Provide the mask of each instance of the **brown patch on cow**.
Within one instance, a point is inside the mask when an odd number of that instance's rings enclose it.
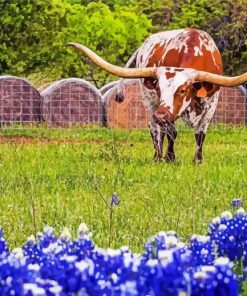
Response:
[[[222,74],[222,61],[220,53],[216,50],[212,53],[206,49],[204,45],[200,50],[201,50],[203,54],[202,56],[195,56],[195,51],[194,47],[196,46],[200,47],[200,42],[199,38],[200,32],[196,29],[189,28],[187,34],[182,34],[178,36],[175,42],[184,42],[188,38],[186,42],[187,49],[185,52],[185,46],[178,52],[175,48],[171,49],[164,55],[166,49],[170,42],[174,42],[174,40],[170,39],[163,45],[157,44],[154,46],[146,66],[147,67],[157,66],[158,67],[162,66],[166,67],[185,68],[190,68],[202,71],[218,74]],[[202,36],[208,45],[209,38],[206,34]]]
[[[183,59],[183,58],[179,52],[176,49],[172,49],[167,52],[165,57],[162,62],[162,64],[161,66],[167,67],[171,67],[180,68],[181,66],[181,62]]]
[[[161,57],[162,57],[164,52],[165,44],[164,45],[156,44],[153,49],[151,53],[148,61],[146,65],[146,67],[150,67],[155,66],[160,67],[158,66],[163,66],[162,63]]]
[[[165,74],[167,79],[173,78],[176,74],[175,72],[166,72]]]

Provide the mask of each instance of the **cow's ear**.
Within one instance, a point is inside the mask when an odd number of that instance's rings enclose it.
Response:
[[[196,96],[201,98],[203,97],[206,97],[208,93],[206,89],[204,88],[206,87],[201,87],[198,91],[197,89]]]
[[[201,82],[197,82],[193,84],[193,87],[197,97],[201,98],[206,97],[210,94],[209,93],[213,90],[213,85],[209,83]]]

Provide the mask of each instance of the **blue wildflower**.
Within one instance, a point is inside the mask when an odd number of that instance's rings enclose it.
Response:
[[[213,265],[213,264],[215,257],[215,248],[213,242],[211,241],[209,236],[193,235],[190,240],[190,245],[189,249],[191,250],[192,254],[192,266],[209,265]]]
[[[145,245],[143,254],[134,254],[127,246],[119,249],[103,249],[95,247],[87,225],[83,223],[79,226],[77,239],[73,240],[69,231],[66,227],[58,238],[51,227],[45,227],[43,233],[39,233],[36,238],[31,236],[22,248],[17,248],[10,252],[0,230],[0,295],[46,295],[50,296],[61,295],[104,295],[129,296],[136,295],[140,296],[153,295],[190,295],[194,296],[225,295],[238,295],[243,281],[247,278],[247,213],[241,208],[236,211],[234,216],[229,212],[225,212],[210,223],[208,236],[192,235],[189,245],[183,243],[175,232],[161,232],[149,239]],[[242,269],[239,276],[233,271],[237,269],[233,262],[242,263]],[[112,199],[111,205],[120,204],[117,195]]]
[[[116,192],[112,195],[111,200],[111,206],[116,205],[116,206],[120,204],[120,201],[117,193]]]
[[[238,207],[242,207],[243,206],[243,202],[242,198],[238,198],[233,200],[232,199],[231,206],[235,208],[236,207],[237,208]]]

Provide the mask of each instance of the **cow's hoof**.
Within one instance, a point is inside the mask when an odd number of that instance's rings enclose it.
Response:
[[[156,162],[162,162],[163,160],[163,159],[162,155],[157,155],[155,154],[153,158],[153,161]]]
[[[202,153],[198,152],[195,154],[194,161],[194,163],[197,165],[202,163],[203,157],[202,158]]]
[[[198,158],[194,158],[194,162],[193,160],[194,164],[198,165],[202,163],[203,162],[201,157],[199,160]]]
[[[168,163],[171,163],[175,161],[175,154],[173,153],[167,153],[165,157],[165,161]]]

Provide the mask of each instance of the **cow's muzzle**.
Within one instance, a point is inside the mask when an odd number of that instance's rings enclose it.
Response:
[[[169,124],[173,124],[175,119],[172,113],[170,112],[168,108],[164,108],[164,106],[161,111],[160,108],[156,111],[154,112],[153,116],[155,123],[160,124],[158,125],[164,126]]]

